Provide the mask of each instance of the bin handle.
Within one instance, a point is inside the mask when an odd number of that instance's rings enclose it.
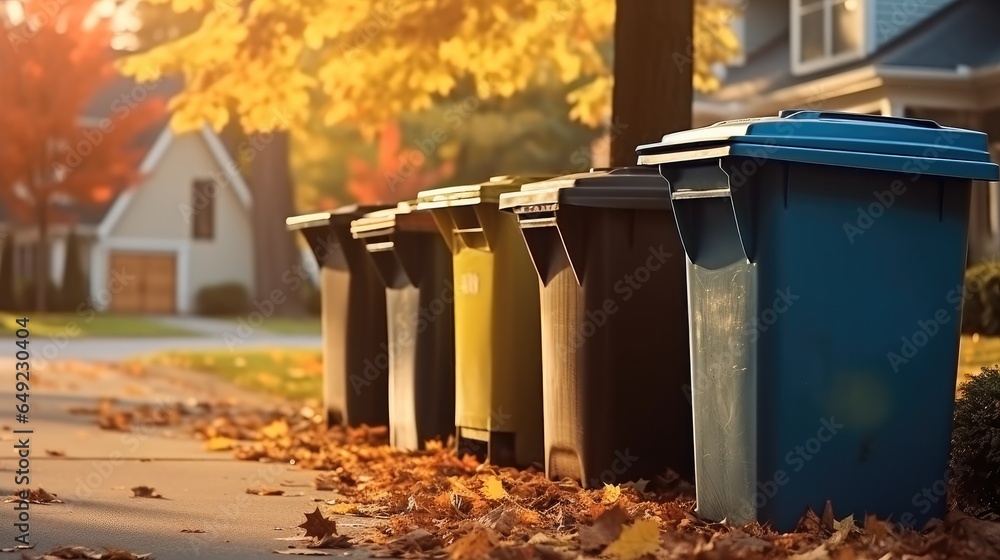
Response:
[[[678,166],[666,165],[660,167],[661,172],[670,184],[672,206],[682,245],[689,260],[696,265],[713,270],[739,260],[753,261],[752,212],[748,205],[746,189],[733,189],[727,172],[722,168],[721,161]]]
[[[783,117],[794,119],[804,119],[808,118],[862,121],[924,128],[939,129],[943,127],[934,121],[923,119],[916,119],[878,115],[873,115],[834,111],[810,111],[804,110],[794,112]]]

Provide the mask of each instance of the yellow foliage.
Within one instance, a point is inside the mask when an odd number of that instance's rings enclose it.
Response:
[[[603,494],[603,501],[606,503],[613,503],[617,501],[621,494],[621,490],[619,485],[615,485],[605,484]]]
[[[654,519],[638,520],[631,525],[624,526],[620,536],[605,549],[601,556],[621,560],[635,560],[656,552],[660,549],[660,534],[659,523]]]
[[[279,419],[269,424],[261,429],[261,433],[265,438],[272,439],[276,439],[287,436],[289,432],[289,427],[287,421],[284,419]]]
[[[502,482],[497,476],[489,476],[484,483],[482,487],[481,492],[486,499],[491,500],[498,500],[506,496],[506,492],[502,484]]]
[[[611,69],[599,48],[613,37],[615,0],[318,0],[252,0],[247,8],[234,0],[162,0],[179,12],[194,10],[204,14],[203,24],[193,33],[124,60],[122,71],[146,82],[164,74],[181,74],[187,88],[173,100],[174,128],[190,131],[205,122],[218,129],[227,124],[232,108],[247,132],[299,127],[310,119],[310,96],[326,100],[320,116],[326,124],[352,123],[369,132],[402,113],[427,109],[437,97],[451,93],[461,80],[470,80],[480,97],[508,97],[534,84],[550,80],[581,84],[569,96],[572,117],[592,126],[608,121],[612,88]],[[694,87],[705,92],[719,86],[711,67],[738,54],[738,42],[728,24],[735,11],[734,0],[697,0],[694,34]]]

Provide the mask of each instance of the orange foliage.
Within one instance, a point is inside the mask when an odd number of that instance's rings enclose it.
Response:
[[[0,201],[22,219],[44,219],[52,196],[57,195],[84,204],[105,203],[118,191],[134,183],[141,154],[134,148],[134,138],[163,117],[163,101],[146,96],[146,92],[109,101],[109,106],[100,108],[107,116],[95,122],[81,123],[80,118],[95,94],[116,78],[113,67],[114,55],[110,48],[111,31],[108,20],[91,17],[94,0],[21,0],[25,16],[19,21],[6,21],[5,39],[0,41],[0,128],[5,139],[0,144]]]
[[[349,163],[348,191],[360,205],[383,202],[394,202],[413,198],[421,190],[434,186],[454,173],[454,166],[452,162],[447,162],[437,169],[427,169],[427,157],[420,150],[409,148],[402,148],[402,136],[400,128],[397,123],[390,123],[384,126],[379,136],[377,151],[377,163],[373,166],[368,162],[358,158],[352,159]]]

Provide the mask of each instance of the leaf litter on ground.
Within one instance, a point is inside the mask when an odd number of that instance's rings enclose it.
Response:
[[[24,555],[25,560],[152,560],[153,556],[151,553],[137,554],[127,551],[118,549],[105,549],[101,551],[81,546],[62,546],[53,549],[45,554],[37,556]]]
[[[132,498],[166,499],[161,495],[155,492],[155,488],[143,485],[131,488],[133,494]]]
[[[60,504],[64,502],[58,498],[56,494],[50,493],[40,487],[34,490],[29,490],[27,501],[34,504]],[[3,501],[6,503],[17,503],[23,500],[18,492],[13,495],[8,497]]]
[[[236,459],[286,463],[318,472],[313,484],[317,491],[334,491],[339,495],[332,505],[322,500],[314,515],[354,515],[385,520],[352,539],[376,557],[437,558],[485,553],[484,558],[575,558],[581,555],[627,560],[645,557],[756,560],[783,558],[802,560],[973,560],[995,557],[1000,549],[1000,523],[973,518],[953,510],[945,519],[917,531],[869,516],[859,528],[852,515],[838,520],[830,503],[819,515],[807,510],[795,531],[781,534],[755,523],[741,527],[702,518],[697,514],[691,485],[670,472],[645,480],[586,490],[573,480],[550,481],[536,469],[519,470],[484,464],[455,452],[453,442],[431,442],[421,451],[403,451],[389,446],[386,427],[325,427],[322,415],[311,408],[255,411],[228,405],[201,406],[200,413],[182,417],[201,439],[229,438]],[[284,554],[308,554],[319,550],[309,548],[277,552]],[[324,538],[311,536],[315,545]]]

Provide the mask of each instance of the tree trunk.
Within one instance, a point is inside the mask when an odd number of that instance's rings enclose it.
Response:
[[[39,196],[36,201],[36,216],[38,228],[38,246],[36,254],[35,271],[36,276],[35,283],[35,303],[36,311],[41,312],[46,311],[47,303],[47,292],[49,271],[48,252],[49,231],[48,226],[48,198]]]
[[[694,0],[616,0],[614,81],[611,134],[611,166],[636,165],[635,149],[637,145],[658,141],[663,134],[691,128],[693,95],[693,50]]]
[[[252,159],[249,163],[252,194],[252,225],[253,229],[256,308],[262,310],[273,308],[277,314],[298,314],[303,312],[301,289],[291,290],[309,280],[299,277],[300,255],[293,237],[285,228],[285,218],[294,213],[292,181],[289,163],[289,135],[286,131],[252,135],[247,142],[254,150]],[[299,282],[286,282],[283,278],[290,279],[289,274],[297,277]]]

